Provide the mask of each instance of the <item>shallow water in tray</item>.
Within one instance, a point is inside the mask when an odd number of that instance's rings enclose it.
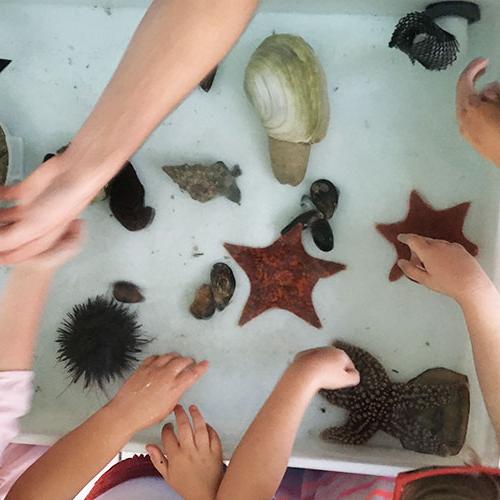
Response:
[[[45,316],[36,363],[36,392],[33,411],[23,422],[24,433],[51,437],[67,431],[107,399],[93,390],[85,395],[80,384],[69,386],[62,366],[56,362],[54,337],[62,317],[73,305],[98,294],[109,293],[112,281],[131,280],[144,288],[146,301],[136,307],[145,332],[156,338],[147,348],[148,353],[174,350],[211,361],[210,373],[185,396],[184,403],[196,402],[212,425],[220,430],[228,454],[295,352],[342,338],[373,352],[384,364],[394,380],[406,380],[431,367],[442,366],[468,374],[472,382],[473,406],[468,438],[483,455],[487,420],[475,383],[466,333],[458,309],[448,300],[404,280],[389,284],[387,277],[395,257],[392,247],[375,231],[375,223],[397,221],[405,216],[410,191],[415,187],[438,209],[469,200],[473,203],[465,224],[465,234],[479,245],[481,262],[492,272],[496,242],[500,176],[496,170],[478,158],[459,137],[454,120],[454,83],[464,61],[443,73],[431,73],[410,64],[404,55],[387,47],[396,18],[365,16],[324,16],[263,13],[257,16],[234,50],[222,64],[209,95],[198,89],[161,125],[132,160],[146,189],[147,201],[157,212],[154,224],[142,232],[129,233],[111,216],[106,201],[92,206],[85,212],[89,236],[84,252],[59,274]],[[2,4],[0,20],[0,56],[15,61],[0,77],[0,120],[25,140],[27,167],[34,168],[46,154],[66,143],[85,118],[110,75],[143,11],[139,9],[112,9]],[[300,34],[314,47],[325,69],[333,115],[327,138],[313,148],[306,180],[299,188],[280,186],[274,179],[269,165],[266,136],[242,89],[243,72],[251,54],[263,38],[274,31]],[[318,283],[312,296],[324,329],[318,330],[282,310],[268,312],[241,328],[236,325],[249,292],[249,281],[223,248],[224,241],[252,246],[268,246],[297,212],[300,200],[312,181],[324,176],[340,189],[340,201],[333,223],[336,245],[332,253],[322,254],[305,234],[304,243],[311,255],[347,264],[347,270]],[[294,456],[327,462],[306,462],[326,468],[357,468],[349,462],[402,465],[426,464],[429,460],[403,451],[383,449],[398,444],[380,435],[367,448],[340,448],[320,442],[319,431],[342,420],[344,414],[318,397],[309,408],[300,431]],[[202,205],[183,194],[161,170],[162,165],[218,161],[240,165],[243,175],[237,179],[242,193],[241,207],[223,198]],[[238,285],[231,306],[208,321],[196,321],[187,311],[195,288],[208,279],[212,263],[222,260],[233,267]],[[157,428],[140,435],[138,443],[158,438]]]

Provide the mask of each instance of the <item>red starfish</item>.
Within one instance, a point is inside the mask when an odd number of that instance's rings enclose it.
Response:
[[[377,224],[376,228],[388,241],[394,245],[397,253],[397,259],[410,259],[410,251],[408,247],[397,239],[398,234],[411,233],[433,238],[441,239],[462,244],[468,252],[475,256],[478,252],[478,247],[463,235],[463,226],[471,202],[467,202],[442,210],[436,210],[425,201],[417,191],[413,190],[410,196],[408,214],[404,220],[390,224]],[[396,262],[390,271],[389,281],[397,281],[403,274]]]
[[[305,252],[301,238],[303,227],[299,223],[294,229],[283,235],[270,246],[263,248],[256,248],[234,245],[225,243],[225,247],[246,273],[251,283],[251,290],[250,295],[238,324],[243,325],[268,309],[277,308],[288,310],[317,328],[321,328],[321,323],[315,311],[311,296],[314,287],[320,278],[325,278],[345,269],[345,265],[313,258]]]

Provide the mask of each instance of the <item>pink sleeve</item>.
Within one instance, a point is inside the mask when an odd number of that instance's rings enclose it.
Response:
[[[0,373],[0,456],[9,444],[17,435],[19,431],[18,424],[18,419],[23,416],[29,411],[32,395],[32,390],[33,371],[5,371]]]

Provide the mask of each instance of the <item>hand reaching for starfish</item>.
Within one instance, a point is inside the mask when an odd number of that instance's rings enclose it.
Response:
[[[472,61],[462,73],[457,83],[456,102],[456,109],[457,119],[459,123],[460,131],[464,137],[480,154],[500,167],[500,83],[496,82],[489,83],[481,92],[476,92],[474,87],[477,79],[485,73],[489,62],[487,59],[479,58]]]
[[[409,247],[412,253],[411,260],[399,260],[398,265],[407,277],[433,290],[447,295],[459,301],[463,298],[469,297],[482,290],[487,289],[493,286],[491,282],[475,258],[470,255],[463,246],[457,243],[450,243],[446,241],[428,238],[412,234],[402,234],[397,238]]]

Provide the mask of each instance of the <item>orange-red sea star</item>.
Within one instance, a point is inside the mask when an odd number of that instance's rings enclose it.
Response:
[[[410,259],[410,251],[408,247],[397,239],[398,234],[411,233],[432,238],[442,239],[447,241],[459,243],[471,254],[475,256],[478,252],[478,247],[464,236],[463,227],[470,203],[466,202],[443,210],[436,210],[424,200],[418,192],[413,190],[410,197],[408,214],[404,220],[390,224],[377,224],[375,228],[395,247],[397,254],[397,259]],[[390,271],[389,281],[397,281],[403,274],[396,262]]]
[[[238,324],[243,325],[268,309],[277,308],[288,310],[317,328],[321,328],[321,323],[315,311],[312,299],[312,290],[320,278],[325,278],[345,269],[345,265],[318,259],[310,256],[305,251],[301,241],[302,225],[298,224],[295,228],[281,237],[270,246],[263,248],[256,248],[227,244],[223,245],[246,273],[251,283],[251,292]]]

